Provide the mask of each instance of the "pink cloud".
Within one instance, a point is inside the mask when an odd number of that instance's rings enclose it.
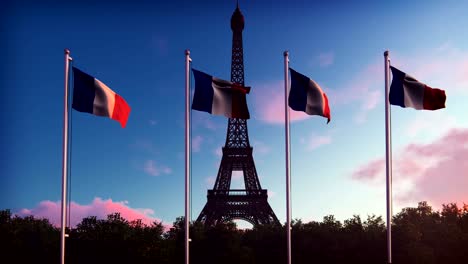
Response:
[[[232,179],[233,181],[237,181],[242,180],[244,176],[243,171],[233,171],[232,174]]]
[[[383,93],[381,93],[383,73],[381,64],[377,63],[371,64],[359,72],[346,83],[340,85],[338,89],[327,89],[329,96],[331,109],[337,106],[345,105],[349,108],[351,104],[356,105],[352,108],[358,109],[354,116],[354,121],[359,124],[365,123],[368,113],[375,109],[383,99]],[[332,117],[333,115],[333,109],[332,111]]]
[[[448,96],[447,105],[450,103],[449,98],[455,94],[460,94],[464,95],[468,94],[468,52],[455,48],[449,43],[445,43],[440,47],[431,52],[425,52],[420,55],[412,56],[410,60],[407,55],[391,54],[392,59],[392,65],[406,72],[418,80],[432,87],[436,87],[446,90]]]
[[[256,87],[256,90],[261,91],[261,93],[255,94],[254,98],[256,107],[258,114],[253,116],[267,123],[278,124],[284,124],[285,115],[284,102],[284,82],[277,82],[271,84],[263,85]],[[310,118],[306,113],[297,111],[290,110],[290,121],[292,122],[305,119]]]
[[[152,176],[158,176],[162,173],[165,174],[169,174],[173,171],[171,169],[165,166],[160,166],[156,165],[155,161],[151,160],[147,160],[144,165],[143,170],[148,174]]]
[[[307,144],[307,150],[311,151],[320,147],[320,146],[329,144],[333,141],[332,140],[331,136],[315,136],[317,137],[312,137]]]
[[[361,180],[365,181],[370,180],[374,180],[384,172],[385,172],[385,159],[377,159],[371,161],[355,170],[352,174],[352,178],[356,180]]]
[[[195,152],[199,152],[201,147],[202,141],[203,143],[203,138],[200,136],[198,135],[194,137],[191,142],[192,146],[192,150]]]
[[[468,79],[468,59],[460,63],[459,68],[458,78],[457,78],[462,84],[463,82],[463,86],[467,87]],[[468,88],[466,88],[467,89],[468,91]]]
[[[90,216],[95,216],[99,219],[105,219],[108,214],[116,213],[116,212],[120,213],[122,217],[129,221],[133,221],[139,219],[141,219],[144,224],[150,225],[154,222],[161,222],[161,220],[153,216],[155,212],[151,209],[147,208],[130,208],[128,201],[112,201],[112,199],[104,200],[98,197],[96,197],[91,204],[85,205],[81,205],[75,202],[71,202],[69,211],[70,215],[70,224],[75,227],[84,218]],[[32,215],[38,218],[47,218],[54,226],[58,227],[60,226],[61,212],[61,202],[59,201],[55,202],[47,200],[40,202],[35,208],[29,209],[23,209],[15,214],[23,217],[25,216]],[[165,230],[169,230],[172,225],[166,224],[162,224],[165,226]]]
[[[335,89],[327,89],[331,105],[345,105],[351,103],[358,102],[361,107],[365,109],[373,109],[377,104],[372,102],[377,100],[375,92],[382,89],[382,82],[383,72],[381,64],[376,62],[369,65],[362,70],[357,72],[355,76],[350,78],[349,81],[339,86],[341,88]],[[370,94],[374,94],[374,98],[369,99]]]
[[[468,94],[468,53],[454,48],[447,44],[441,49],[437,49],[433,52],[426,52],[422,55],[413,55],[409,61],[408,56],[391,53],[392,64],[430,86],[445,89],[448,96],[447,105],[450,105],[450,98],[455,94]],[[379,105],[383,107],[384,94],[383,89],[383,58],[379,55],[371,64],[359,71],[346,82],[337,85],[336,89],[330,89],[323,84],[319,82],[329,98],[332,115],[339,106],[352,105],[353,109],[357,109],[354,115],[354,121],[359,124],[367,120],[368,113],[374,110]],[[259,119],[267,123],[276,124],[284,124],[284,81],[279,81],[268,84],[256,86],[254,91],[262,91],[253,95]],[[310,118],[305,113],[291,110],[291,122]]]
[[[468,52],[457,49],[450,45],[450,43],[446,43],[432,52],[424,52],[420,55],[415,55],[409,56],[391,52],[390,56],[392,64],[416,78],[432,87],[437,87],[446,90],[448,96],[447,105],[450,105],[450,96],[459,94],[464,95],[468,94]],[[357,123],[362,123],[366,121],[368,113],[380,105],[383,107],[384,94],[383,89],[383,59],[380,57],[353,77],[349,82],[339,86],[338,89],[325,89],[328,95],[333,117],[333,109],[337,106],[353,103],[360,105],[354,119]]]
[[[377,90],[373,90],[368,92],[366,100],[364,101],[363,102],[360,109],[355,116],[354,119],[358,124],[361,124],[367,121],[367,117],[368,113],[376,107],[381,100],[382,95],[381,91]]]
[[[334,61],[334,53],[332,52],[325,52],[327,53],[323,53],[319,54],[318,59],[319,65],[322,67],[326,67],[332,65]]]
[[[425,144],[409,144],[400,151],[393,155],[393,176],[394,196],[396,200],[402,203],[413,203],[424,200],[430,202],[435,206],[439,206],[443,203],[456,202],[468,202],[468,193],[466,189],[468,185],[468,129],[464,128],[462,129],[453,129],[449,131],[443,136],[431,143]],[[385,181],[385,162],[384,158],[380,158],[371,161],[355,170],[352,174],[353,179],[369,183],[376,182],[381,183]]]
[[[377,90],[372,90],[368,95],[367,99],[364,103],[362,108],[369,110],[374,109],[377,105],[380,99],[381,95],[381,91]]]
[[[267,191],[268,197],[268,198],[272,198],[276,196],[276,192],[274,192],[270,190]]]
[[[356,122],[361,123],[366,120],[367,113],[373,110],[381,102],[383,93],[379,90],[382,86],[382,67],[376,63],[367,67],[359,73],[347,83],[343,84],[340,89],[330,89],[323,84],[320,84],[328,96],[333,120],[333,113],[339,106],[353,103],[359,106],[359,110],[356,115]],[[255,89],[262,92],[254,95],[255,104],[259,119],[267,123],[276,124],[284,124],[284,81],[279,81],[268,84],[255,87]],[[302,112],[290,110],[290,118],[291,122],[307,119],[311,117]]]

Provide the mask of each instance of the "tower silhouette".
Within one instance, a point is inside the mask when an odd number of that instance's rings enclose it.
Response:
[[[227,133],[225,145],[222,149],[223,155],[215,183],[212,190],[208,190],[207,197],[207,202],[197,219],[197,222],[201,222],[207,225],[211,225],[236,219],[242,219],[254,225],[273,224],[281,225],[267,201],[268,196],[266,189],[262,189],[257,174],[252,154],[253,149],[250,145],[248,136],[247,121],[243,119],[231,118],[228,121]],[[244,28],[244,18],[240,10],[238,4],[231,18],[231,28],[233,32],[232,49],[231,74],[231,81],[240,84],[244,87],[244,68],[243,55],[242,32]],[[232,174],[233,171],[243,171],[245,189],[230,189]],[[245,99],[245,95],[240,99]]]

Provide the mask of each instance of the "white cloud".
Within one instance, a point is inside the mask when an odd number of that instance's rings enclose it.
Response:
[[[319,65],[322,67],[326,67],[332,65],[334,61],[334,57],[335,57],[333,52],[327,52],[319,54],[318,59]]]
[[[199,152],[201,148],[201,145],[203,141],[203,138],[200,136],[198,135],[194,137],[191,142],[192,146],[192,150],[195,152]]]
[[[432,115],[428,119],[426,115],[423,115],[410,121],[406,127],[405,135],[413,138],[422,135],[427,135],[434,136],[443,134],[447,132],[451,128],[455,127],[457,123],[456,118],[447,114],[442,111],[436,111],[429,113]]]
[[[209,187],[209,189],[213,188],[214,185],[216,180],[216,177],[212,176],[208,177],[205,178],[205,183],[208,189]]]
[[[131,147],[138,150],[144,151],[150,154],[157,154],[158,152],[151,141],[149,140],[138,140],[133,144],[129,146]]]
[[[162,173],[164,174],[168,174],[172,173],[172,170],[168,167],[161,165],[156,165],[155,161],[151,160],[147,160],[144,165],[143,168],[144,171],[148,174],[152,176],[158,176]]]
[[[315,134],[313,134],[308,137],[310,138],[302,138],[301,137],[300,142],[304,144],[307,151],[311,151],[316,149],[320,147],[321,146],[329,144],[332,142],[332,137],[329,135],[324,135],[320,136]]]
[[[213,152],[217,157],[221,158],[223,154],[222,151],[222,149],[220,148],[216,148]]]
[[[254,140],[253,140],[251,145],[254,149],[254,152],[258,154],[266,154],[270,153],[271,149],[270,147],[263,142],[262,141]]]

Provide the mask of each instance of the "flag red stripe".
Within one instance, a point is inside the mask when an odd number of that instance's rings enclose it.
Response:
[[[330,111],[328,99],[326,94],[325,93],[321,93],[323,94],[324,105],[323,110],[324,116],[328,118],[327,125],[330,122],[331,118],[331,113]]]
[[[232,118],[249,119],[249,115],[247,106],[246,97],[244,93],[233,91],[232,94]]]
[[[115,103],[111,118],[117,121],[119,121],[122,127],[125,128],[131,109],[130,107],[122,97],[116,93],[115,96]]]
[[[430,110],[435,110],[443,108],[445,108],[446,96],[445,91],[437,88],[432,88],[426,85],[425,85],[424,89],[423,108],[423,109]]]

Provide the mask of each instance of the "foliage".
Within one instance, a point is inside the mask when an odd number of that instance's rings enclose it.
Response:
[[[177,218],[170,230],[165,231],[162,223],[155,222],[148,226],[140,220],[129,222],[118,213],[108,215],[106,219],[98,219],[94,216],[86,217],[74,228],[68,231],[66,259],[68,263],[184,263],[184,217]],[[452,264],[465,263],[468,256],[468,204],[460,208],[454,203],[443,205],[441,212],[435,211],[425,202],[420,202],[416,208],[406,208],[394,216],[392,228],[393,262],[419,264],[443,263]],[[312,221],[304,224],[299,218],[292,221],[292,258],[294,263],[386,263],[386,228],[381,216],[370,215],[363,221],[360,216],[355,215],[341,223],[332,215],[324,217],[322,222]],[[286,263],[286,237],[285,226],[259,226],[246,230],[237,229],[235,223],[229,222],[206,227],[199,223],[190,223],[190,249],[191,263],[243,263],[247,264],[260,263]],[[45,219],[37,219],[31,216],[21,217],[13,216],[9,210],[0,210],[0,243],[3,259],[12,260],[16,263],[57,263],[59,258],[59,243],[60,231]]]
[[[32,216],[28,216],[23,218],[16,216],[12,216],[10,210],[0,210],[0,244],[2,251],[2,259],[10,260],[13,263],[34,263],[40,260],[44,263],[53,263],[58,261],[60,253],[59,250],[59,231],[51,225],[47,219],[37,219]]]

